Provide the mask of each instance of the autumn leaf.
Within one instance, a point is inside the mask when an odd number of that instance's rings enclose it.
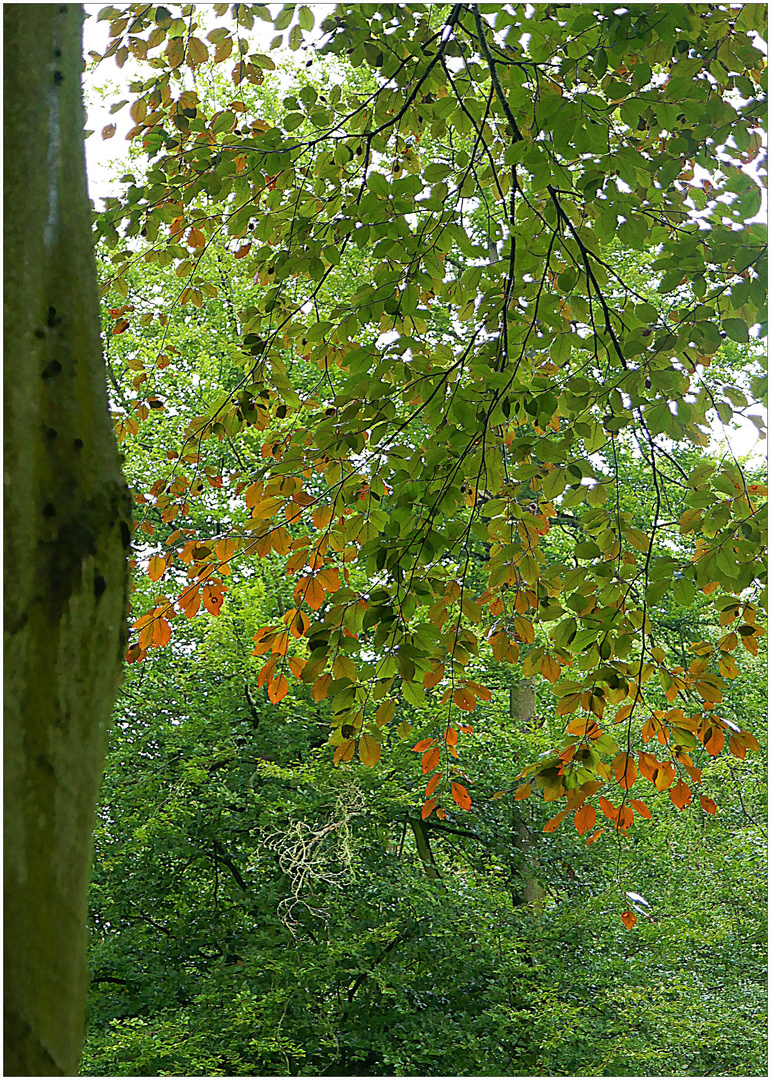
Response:
[[[622,913],[621,918],[622,921],[628,930],[632,930],[638,921],[636,915],[631,911],[627,910]]]
[[[304,658],[295,656],[293,656],[288,658],[288,665],[292,673],[296,678],[300,679],[307,662]]]
[[[424,794],[426,798],[430,797],[433,793],[438,785],[443,775],[443,772],[438,772],[430,779],[425,789]]]
[[[530,796],[532,789],[530,784],[525,784],[518,786],[514,793],[514,799],[517,801],[523,800]]]
[[[421,811],[421,818],[426,821],[437,805],[438,799],[435,797],[427,800],[424,804]]]
[[[158,647],[162,647],[168,644],[171,639],[171,628],[166,619],[158,618],[153,625],[153,629],[152,640],[154,645]]]
[[[423,677],[423,683],[424,689],[430,689],[437,685],[443,678],[445,670],[445,665],[440,663],[436,666],[432,672],[425,673]]]
[[[596,812],[592,806],[585,804],[575,813],[574,824],[580,836],[592,829],[596,820]]]
[[[476,697],[471,691],[464,687],[460,687],[455,690],[453,695],[453,699],[458,708],[465,711],[473,711],[476,704]]]
[[[375,719],[379,727],[382,727],[389,723],[393,717],[395,712],[395,702],[389,699],[381,703],[376,710]]]
[[[331,674],[327,673],[315,679],[312,689],[312,698],[317,702],[326,699],[332,680]]]
[[[202,594],[202,601],[204,606],[212,615],[217,616],[220,614],[224,598],[219,588],[209,584],[204,586]]]
[[[422,753],[430,747],[435,745],[435,740],[431,738],[427,738],[419,741],[412,749],[413,751],[418,753]]]
[[[651,813],[646,804],[642,801],[637,799],[632,799],[629,804],[640,816],[646,819],[651,819]]]
[[[267,686],[268,697],[272,703],[277,704],[285,697],[289,689],[288,681],[284,675],[280,674],[276,679],[270,681]]]
[[[314,578],[309,578],[307,585],[304,591],[304,598],[313,610],[317,610],[322,606],[325,596],[325,591],[322,585]]]
[[[355,749],[355,741],[352,739],[348,739],[336,747],[333,757],[333,762],[336,766],[342,762],[350,762],[353,757]]]
[[[161,579],[164,575],[167,566],[165,557],[160,556],[154,556],[149,560],[148,569],[148,575],[151,581],[155,582]]]
[[[380,760],[381,754],[381,747],[380,743],[367,733],[362,735],[359,744],[359,756],[364,765],[372,768]]]
[[[451,784],[451,796],[455,803],[463,810],[468,811],[471,809],[472,801],[467,789],[462,785],[453,781]]]
[[[711,726],[707,730],[704,736],[704,746],[710,756],[715,756],[719,755],[724,746],[725,738],[723,731],[719,727]]]
[[[555,831],[566,817],[568,813],[567,809],[558,813],[548,820],[544,826],[543,831],[547,833],[551,833]]]
[[[612,764],[615,773],[616,779],[622,789],[627,790],[633,785],[637,776],[637,768],[631,755],[625,752],[621,752],[615,757]]]
[[[600,807],[603,813],[608,819],[614,823],[618,823],[618,812],[615,806],[602,795],[600,798]]]
[[[700,803],[704,811],[712,815],[716,814],[717,806],[715,802],[709,797],[702,795],[700,798]]]
[[[691,788],[679,779],[676,784],[671,788],[669,793],[672,801],[680,810],[684,810],[687,805],[691,802],[692,797]]]
[[[422,758],[421,765],[423,774],[433,770],[439,762],[440,758],[440,747],[435,747],[426,751]]]

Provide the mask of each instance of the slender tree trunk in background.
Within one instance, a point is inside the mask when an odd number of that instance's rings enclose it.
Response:
[[[441,873],[436,865],[425,825],[422,819],[410,817],[410,823],[414,836],[417,850],[423,870],[427,877],[437,880],[441,879]]]
[[[522,904],[540,906],[546,894],[536,877],[538,859],[533,849],[533,843],[530,831],[519,812],[515,809],[512,820],[512,841],[514,848],[525,853],[523,866],[520,870],[522,885],[519,899]],[[527,678],[510,688],[510,718],[516,722],[520,729],[527,729],[532,723],[536,715],[537,704],[534,678]]]
[[[86,901],[95,806],[102,775],[107,726],[119,678],[123,648],[131,510],[110,422],[99,334],[99,315],[83,144],[81,7],[57,5],[4,5],[5,239],[4,383],[5,629],[5,802],[4,811],[5,1075],[75,1075],[81,1051],[86,989]]]

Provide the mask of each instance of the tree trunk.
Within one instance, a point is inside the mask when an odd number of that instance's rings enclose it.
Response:
[[[5,630],[5,784],[4,809],[5,1075],[75,1075],[83,1037],[86,987],[86,903],[94,813],[102,772],[107,727],[120,673],[124,637],[131,503],[120,469],[107,403],[83,143],[81,9],[79,5],[4,5],[5,238],[4,383]]]
[[[531,905],[535,908],[541,907],[546,894],[537,877],[539,862],[533,847],[533,842],[530,831],[520,812],[514,809],[512,819],[512,844],[515,849],[523,853],[524,863],[520,871],[521,890],[516,899],[520,904]],[[510,687],[510,716],[523,730],[531,727],[536,714],[537,704],[534,678],[527,678]]]

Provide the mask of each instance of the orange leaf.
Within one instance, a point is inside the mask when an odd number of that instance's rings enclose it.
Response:
[[[741,760],[743,760],[746,756],[746,747],[734,736],[729,737],[729,750],[732,755]]]
[[[424,820],[428,818],[435,808],[439,800],[435,797],[427,800],[424,804],[421,811],[421,818]]]
[[[445,742],[450,746],[456,746],[458,739],[458,730],[452,727],[448,727],[444,735]]]
[[[161,556],[154,556],[149,560],[148,569],[148,575],[153,582],[160,580],[163,576],[166,570],[166,559]]]
[[[708,813],[713,815],[716,814],[717,807],[714,801],[706,796],[702,795],[700,801],[702,808]]]
[[[153,633],[152,638],[154,646],[162,647],[169,643],[171,636],[171,629],[169,624],[166,619],[158,618],[153,626]]]
[[[725,739],[722,729],[715,727],[709,727],[705,733],[704,742],[705,748],[710,756],[718,756],[724,745]]]
[[[619,819],[618,823],[620,829],[625,830],[629,828],[633,822],[634,814],[632,810],[627,806],[621,806],[619,809]]]
[[[436,811],[437,818],[441,820],[446,820],[447,814],[445,810],[441,808]]]
[[[589,837],[587,837],[587,846],[590,846],[592,844],[604,833],[605,829],[603,828],[596,831]]]
[[[288,665],[293,675],[299,679],[305,666],[307,661],[304,658],[293,656],[288,659]]]
[[[187,241],[188,246],[196,248],[206,246],[206,237],[199,229],[193,228],[189,232]]]
[[[379,742],[370,735],[365,733],[360,739],[359,748],[359,756],[364,765],[372,768],[380,760],[381,754],[381,747]]]
[[[435,744],[435,739],[430,738],[419,741],[412,749],[415,752],[421,753],[423,752]]]
[[[523,800],[531,794],[532,789],[530,784],[522,784],[514,791],[514,799],[517,801]]]
[[[632,930],[637,922],[637,916],[631,911],[627,910],[621,914],[621,919],[627,929]]]
[[[426,798],[430,797],[433,793],[438,785],[443,775],[443,772],[438,772],[429,780],[424,793]]]
[[[341,761],[350,762],[353,756],[355,748],[355,740],[349,739],[339,745],[335,750],[333,758],[333,763],[337,766]]]
[[[304,598],[313,610],[318,610],[324,601],[325,595],[325,591],[322,585],[314,578],[310,578],[304,592]]]
[[[456,804],[462,809],[468,811],[471,809],[472,801],[467,790],[463,785],[453,782],[451,784],[451,795]]]
[[[556,830],[565,818],[568,812],[566,809],[558,813],[547,821],[544,827],[543,831],[549,833],[556,831]]]
[[[224,599],[221,592],[218,587],[208,584],[203,587],[202,601],[205,608],[214,616],[219,616]]]
[[[623,752],[615,756],[612,764],[617,780],[622,789],[627,790],[633,785],[637,775],[637,768],[633,759],[628,753]]]
[[[675,770],[674,765],[670,762],[660,763],[654,782],[658,791],[664,791],[671,785],[675,778]]]
[[[600,796],[600,807],[604,815],[610,820],[616,824],[618,821],[618,811],[612,803],[603,796]]]
[[[425,773],[432,771],[439,762],[440,756],[440,747],[435,747],[426,751],[422,758],[422,772]]]
[[[595,825],[596,818],[596,812],[592,806],[585,804],[575,814],[574,822],[576,829],[581,836]]]
[[[531,622],[523,617],[517,616],[514,620],[514,629],[518,638],[525,643],[532,644],[535,638],[533,626]]]
[[[289,641],[289,635],[287,631],[276,635],[272,643],[271,648],[272,654],[285,655],[288,649]]]
[[[179,596],[177,601],[188,619],[192,619],[200,608],[201,598],[198,587],[193,587],[185,590]]]
[[[332,681],[332,675],[328,673],[317,678],[314,683],[312,690],[312,697],[316,702],[323,700],[327,697],[328,691]]]
[[[437,685],[441,680],[445,671],[445,665],[440,663],[436,666],[432,672],[424,674],[423,679],[423,685],[425,689],[430,689]]]
[[[670,789],[670,797],[673,803],[682,811],[691,802],[692,796],[691,789],[682,780],[678,780],[676,784]]]
[[[281,702],[288,692],[289,688],[288,681],[284,675],[280,674],[277,678],[268,683],[267,689],[269,700],[275,704]]]
[[[303,612],[299,611],[295,611],[289,625],[289,629],[292,636],[298,639],[302,637],[310,624],[309,620]]]
[[[317,507],[312,514],[312,522],[317,529],[323,529],[331,522],[333,515],[332,507]]]
[[[456,689],[453,695],[453,699],[459,708],[465,711],[473,711],[476,703],[476,698],[474,694],[466,688],[462,687]]]
[[[651,819],[651,812],[645,803],[637,799],[630,800],[630,805],[642,817],[646,819]]]
[[[332,593],[337,591],[341,588],[341,584],[337,568],[332,566],[326,566],[318,571],[317,580],[328,593]]]

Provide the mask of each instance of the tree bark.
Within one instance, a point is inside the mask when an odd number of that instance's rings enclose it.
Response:
[[[119,679],[124,643],[131,503],[121,471],[108,410],[83,142],[81,11],[80,5],[4,5],[4,186],[5,256],[4,344],[5,673],[4,916],[5,990],[5,1075],[75,1075],[82,1046],[86,986],[86,902],[95,807],[102,775],[107,726]]]
[[[541,907],[546,894],[537,877],[539,863],[529,828],[518,810],[514,810],[512,818],[512,844],[515,850],[523,853],[524,862],[520,871],[521,891],[515,899],[522,905],[529,905],[536,909]],[[537,710],[535,679],[526,678],[510,688],[510,716],[521,728],[526,730],[532,726]]]

